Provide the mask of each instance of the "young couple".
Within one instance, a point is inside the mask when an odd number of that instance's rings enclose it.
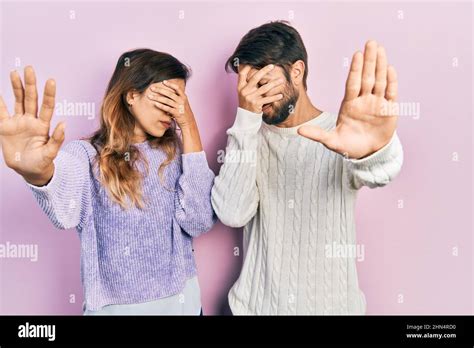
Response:
[[[63,147],[65,124],[59,123],[50,136],[50,123],[54,111],[56,88],[54,80],[47,80],[40,111],[35,74],[31,67],[25,67],[23,84],[18,72],[12,72],[11,78],[15,99],[14,113],[11,117],[4,102],[0,97],[0,132],[4,161],[23,177],[43,210],[58,229],[77,228],[81,244],[81,274],[85,297],[84,314],[202,314],[200,292],[191,240],[211,229],[218,216],[225,225],[244,228],[244,264],[239,278],[229,293],[229,303],[234,314],[364,314],[366,306],[364,295],[359,289],[354,257],[335,257],[327,252],[328,245],[350,246],[356,244],[353,209],[357,191],[363,185],[373,187],[385,185],[400,171],[403,157],[402,147],[396,133],[397,114],[390,113],[397,94],[397,80],[394,68],[388,65],[384,49],[372,40],[353,56],[343,101],[338,116],[316,109],[307,94],[308,55],[299,33],[285,22],[272,22],[253,29],[244,36],[226,66],[239,74],[238,89],[239,105],[234,125],[228,130],[227,153],[255,153],[257,163],[225,160],[217,177],[209,169],[194,116],[185,93],[189,72],[185,65],[169,54],[143,49],[126,52],[119,59],[103,99],[100,127],[90,138],[71,142]]]

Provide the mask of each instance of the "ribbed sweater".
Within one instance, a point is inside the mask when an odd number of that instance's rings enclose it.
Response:
[[[57,228],[63,229],[76,228],[80,238],[81,250],[81,276],[87,310],[96,311],[109,304],[134,304],[150,301],[177,294],[184,288],[186,280],[197,275],[192,246],[192,239],[209,230],[216,220],[209,198],[215,175],[209,168],[204,152],[180,154],[165,168],[163,183],[158,174],[159,166],[167,156],[161,149],[152,149],[148,142],[135,144],[148,164],[148,175],[143,161],[136,166],[143,174],[142,191],[146,206],[142,209],[134,207],[125,210],[111,200],[105,188],[99,181],[98,167],[94,160],[97,152],[88,141],[73,141],[61,149],[54,161],[55,169],[52,179],[47,185],[40,187],[29,185],[40,206]]]
[[[340,251],[351,247],[356,248],[354,205],[358,189],[365,185],[371,188],[385,185],[393,179],[400,170],[403,160],[402,147],[396,132],[388,144],[368,157],[356,160],[346,158],[328,149],[322,144],[297,135],[297,127],[283,128],[262,123],[261,114],[256,114],[239,108],[234,125],[227,131],[228,137],[225,160],[214,182],[212,201],[216,214],[224,224],[234,227],[243,227],[243,264],[239,278],[230,290],[228,298],[233,314],[366,314],[366,300],[363,291],[359,287],[356,266],[356,254],[348,252],[339,254],[333,246],[341,246]],[[317,125],[327,130],[335,127],[337,117],[326,111],[304,124]]]

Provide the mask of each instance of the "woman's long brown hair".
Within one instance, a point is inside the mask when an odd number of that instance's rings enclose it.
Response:
[[[122,54],[118,60],[115,70],[108,85],[101,108],[100,128],[88,139],[97,151],[96,162],[99,166],[101,183],[107,190],[111,199],[125,209],[131,206],[144,208],[144,202],[142,194],[142,185],[143,175],[138,169],[137,165],[142,158],[139,150],[133,144],[135,119],[129,110],[127,103],[126,96],[129,91],[143,93],[150,84],[159,82],[164,80],[177,78],[187,80],[190,75],[189,69],[175,58],[169,54],[146,49],[138,49]],[[181,142],[176,133],[175,124],[160,137],[149,136],[147,140],[152,148],[161,148],[166,154],[166,159],[161,165],[158,173],[163,180],[163,170],[174,159]]]

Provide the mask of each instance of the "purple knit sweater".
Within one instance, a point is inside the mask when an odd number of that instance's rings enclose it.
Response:
[[[166,156],[163,151],[151,148],[148,142],[135,145],[147,160],[149,171],[143,182],[143,197],[147,203],[144,209],[131,208],[124,210],[110,199],[106,189],[100,184],[97,165],[92,164],[97,150],[87,141],[74,141],[64,146],[54,161],[56,169],[51,180],[46,186],[40,187],[29,185],[41,207],[56,227],[63,229],[77,228],[81,244],[81,274],[87,310],[95,311],[109,304],[129,304],[150,301],[179,293],[183,288],[187,279],[197,274],[192,247],[192,238],[210,230],[216,219],[211,205],[210,196],[215,174],[209,169],[204,152],[181,154],[165,168],[163,184],[158,175],[158,169]],[[139,171],[144,171],[143,164],[138,164]]]

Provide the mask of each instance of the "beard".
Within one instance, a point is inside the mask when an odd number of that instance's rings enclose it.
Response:
[[[276,125],[281,123],[285,121],[290,115],[294,110],[297,101],[299,97],[298,91],[292,86],[288,86],[283,93],[284,97],[278,104],[275,102],[271,104],[272,108],[270,113],[263,113],[262,120],[266,123],[270,125]]]

